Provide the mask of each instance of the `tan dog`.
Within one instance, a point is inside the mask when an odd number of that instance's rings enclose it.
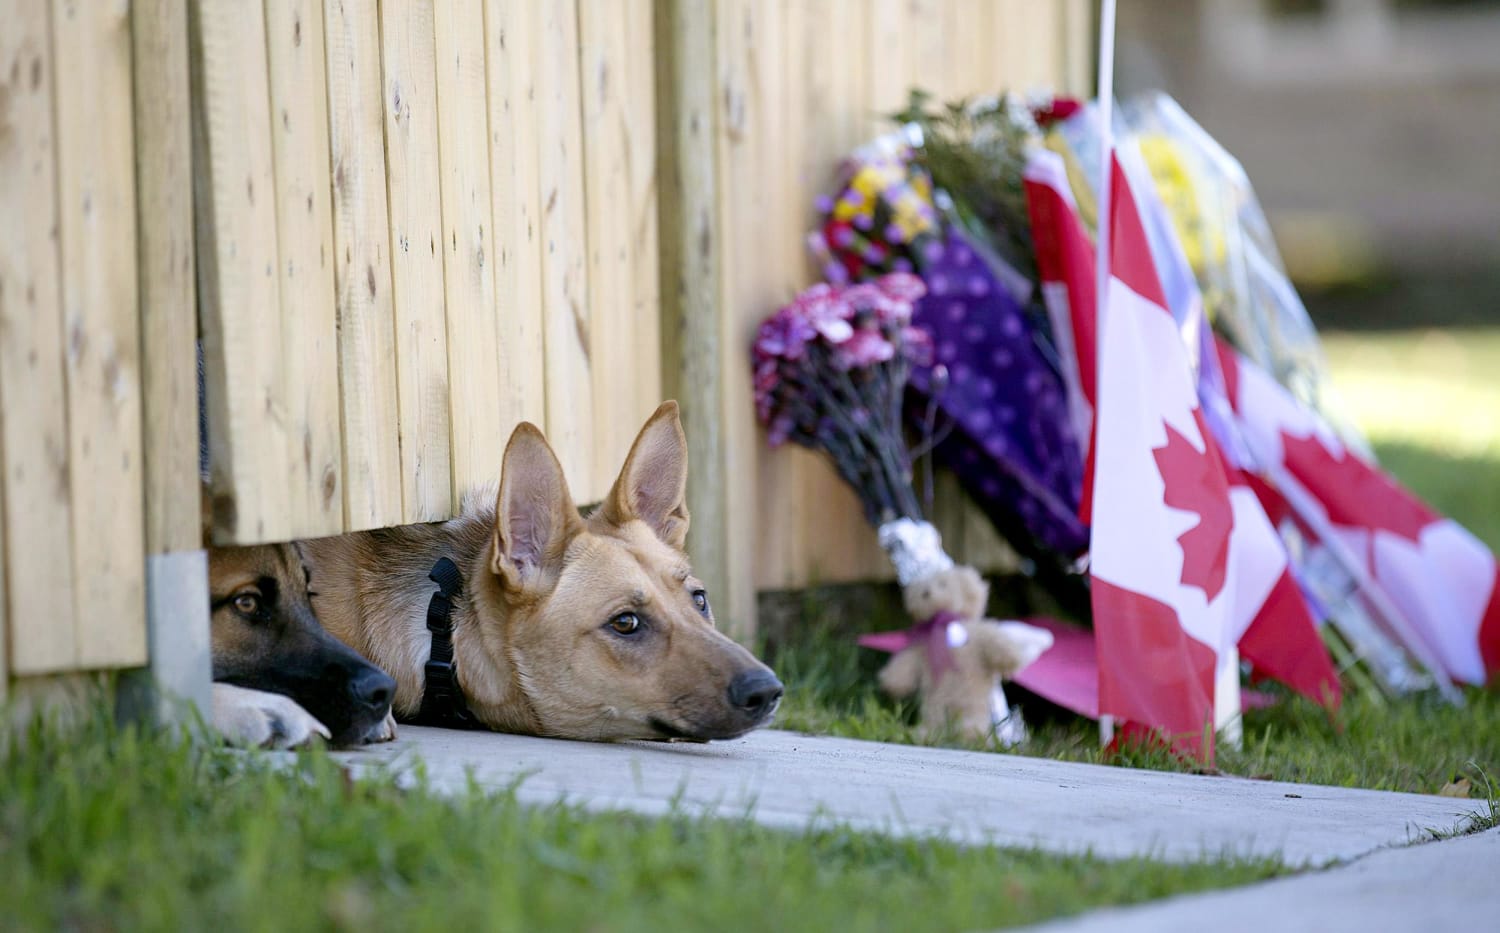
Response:
[[[328,630],[391,673],[398,683],[394,707],[398,718],[411,719],[421,707],[432,639],[424,621],[436,586],[428,578],[439,558],[450,557],[462,574],[462,591],[452,606],[452,641],[458,682],[469,711],[483,726],[502,731],[591,740],[730,738],[770,721],[783,689],[769,668],[715,628],[708,600],[683,551],[689,518],[685,504],[687,452],[675,402],[666,402],[644,425],[607,499],[586,519],[571,498],[561,467],[540,431],[527,422],[516,428],[505,451],[498,494],[489,504],[466,503],[460,516],[448,522],[347,535],[302,543],[318,592],[313,605]]]
[[[324,631],[313,614],[309,593],[309,580],[302,560],[291,544],[210,549],[209,556],[214,725],[231,743],[259,747],[297,747],[318,734],[340,746],[395,738],[395,724],[390,712],[395,685],[391,678]]]

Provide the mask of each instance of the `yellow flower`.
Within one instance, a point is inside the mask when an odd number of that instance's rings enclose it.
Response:
[[[1204,190],[1184,153],[1173,138],[1157,133],[1143,133],[1138,138],[1138,145],[1183,248],[1186,259],[1202,284],[1209,265],[1218,265],[1224,261],[1227,248],[1224,233],[1233,219],[1222,214],[1210,191]]]

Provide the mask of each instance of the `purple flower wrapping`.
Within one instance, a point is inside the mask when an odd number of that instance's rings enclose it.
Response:
[[[929,332],[933,342],[932,364],[914,366],[909,385],[908,415],[922,419],[934,394],[934,367],[943,366],[947,385],[937,385],[936,402],[946,435],[934,450],[934,458],[957,475],[960,482],[1007,538],[1020,545],[1013,532],[1021,530],[1048,552],[1068,557],[1087,548],[1087,528],[1077,519],[1083,469],[1067,415],[1065,386],[1039,343],[1031,321],[964,236],[952,228],[941,243],[928,248],[923,275],[929,291],[917,304],[912,324]]]

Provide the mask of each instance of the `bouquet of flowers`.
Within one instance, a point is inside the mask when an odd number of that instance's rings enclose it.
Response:
[[[932,450],[933,462],[955,473],[968,494],[1054,597],[1074,612],[1087,613],[1087,593],[1070,564],[1087,545],[1087,532],[1077,514],[1083,462],[1067,416],[1067,397],[1034,275],[1007,261],[991,244],[998,241],[1029,258],[1029,230],[1020,196],[1019,175],[1006,169],[1021,158],[1019,147],[1036,135],[1035,123],[1009,102],[949,107],[928,115],[913,108],[906,115],[924,120],[864,145],[841,164],[835,194],[817,199],[820,224],[807,240],[815,262],[829,279],[860,281],[882,275],[892,268],[914,271],[928,287],[915,306],[913,324],[932,337],[931,358],[913,364],[906,399],[907,424]],[[964,197],[949,195],[948,180],[935,187],[928,165],[956,175]],[[1010,234],[993,233],[980,219],[1005,217]],[[1008,151],[999,168],[989,169],[988,155]],[[974,136],[986,140],[976,154],[968,148]]]
[[[927,290],[920,279],[908,273],[891,273],[864,285],[814,285],[761,324],[753,348],[754,390],[758,419],[767,427],[769,443],[774,447],[789,441],[826,453],[842,478],[857,492],[869,521],[876,526],[902,518],[920,519],[920,508],[913,490],[911,459],[901,424],[902,403],[912,364],[930,359],[931,343],[926,333],[911,326],[914,304]]]

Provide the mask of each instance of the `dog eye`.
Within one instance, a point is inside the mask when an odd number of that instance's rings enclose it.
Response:
[[[699,612],[705,616],[709,614],[709,603],[705,591],[701,590],[695,590],[692,594],[693,601]]]
[[[641,621],[635,613],[626,612],[613,617],[608,623],[608,627],[618,634],[623,635],[633,635],[641,628]]]
[[[236,595],[233,600],[233,605],[237,612],[247,616],[253,616],[259,613],[260,605],[259,598],[256,594],[247,592]]]

